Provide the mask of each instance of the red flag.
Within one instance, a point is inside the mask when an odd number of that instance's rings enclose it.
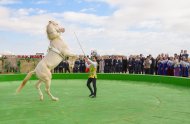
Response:
[[[89,72],[89,68],[86,68],[85,71],[86,73]]]

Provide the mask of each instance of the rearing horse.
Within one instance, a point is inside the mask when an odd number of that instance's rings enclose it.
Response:
[[[60,27],[59,26],[57,23],[53,21],[49,21],[49,23],[47,26],[47,34],[48,38],[50,41],[50,45],[48,49],[48,52],[44,58],[38,63],[36,67],[33,71],[29,72],[21,84],[18,88],[16,92],[20,92],[23,87],[24,87],[26,83],[31,77],[34,73],[35,73],[39,80],[35,85],[38,91],[40,98],[40,100],[43,100],[43,94],[40,88],[42,82],[46,83],[45,84],[45,90],[52,100],[56,101],[59,100],[58,98],[53,96],[50,91],[51,80],[52,76],[51,71],[53,69],[62,61],[65,56],[69,56],[73,57],[76,56],[76,55],[72,53],[69,49],[68,45],[61,39],[61,33],[65,32],[65,29]]]

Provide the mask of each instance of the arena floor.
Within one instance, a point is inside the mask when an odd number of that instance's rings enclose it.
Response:
[[[143,82],[110,80],[97,80],[97,98],[93,99],[88,97],[89,92],[86,86],[86,80],[79,80],[52,80],[51,90],[53,95],[57,96],[60,100],[56,102],[55,101],[51,101],[47,94],[45,94],[44,89],[44,85],[42,85],[44,96],[44,101],[39,101],[37,90],[33,87],[36,81],[29,81],[24,88],[19,94],[15,94],[16,88],[20,85],[21,81],[0,82],[0,124],[70,124],[190,124],[190,89],[178,86],[169,85],[154,83]]]

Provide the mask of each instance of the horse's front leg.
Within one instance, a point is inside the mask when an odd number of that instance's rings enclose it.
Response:
[[[77,57],[77,54],[76,54],[72,52],[68,49],[67,49],[65,50],[64,50],[63,54],[68,57]]]
[[[53,101],[58,101],[60,99],[58,98],[53,96],[50,91],[51,80],[50,79],[46,81],[45,84],[45,90],[46,92],[50,97]]]
[[[40,98],[41,102],[43,99],[43,94],[40,88],[41,84],[42,81],[40,80],[35,84],[37,85],[35,85],[38,91]]]

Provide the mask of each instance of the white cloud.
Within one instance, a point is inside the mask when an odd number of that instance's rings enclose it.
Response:
[[[79,11],[81,12],[95,12],[96,11],[95,8],[83,8],[83,9]]]
[[[101,54],[118,54],[122,53],[127,55],[132,54],[138,54],[142,53],[147,55],[151,53],[155,56],[161,53],[168,53],[171,55],[176,52],[178,53],[181,49],[189,49],[188,44],[190,44],[190,31],[189,33],[190,26],[189,21],[190,23],[190,7],[190,1],[186,0],[161,0],[157,1],[147,0],[132,0],[128,1],[122,0],[97,0],[99,1],[91,0],[84,0],[90,2],[105,2],[109,5],[114,7],[115,11],[109,16],[100,16],[93,14],[88,14],[84,12],[89,8],[84,9],[79,12],[66,11],[62,13],[48,13],[44,10],[40,10],[42,11],[40,15],[35,15],[31,16],[30,13],[34,11],[33,9],[24,9],[14,10],[3,7],[0,7],[0,24],[1,30],[5,30],[16,31],[34,34],[39,34],[45,36],[44,32],[47,21],[52,19],[56,20],[66,27],[66,31],[64,35],[63,34],[65,40],[69,41],[69,45],[73,47],[77,53],[82,53],[77,43],[73,33],[75,31],[78,35],[81,42],[86,52],[91,50],[92,48],[96,49]],[[14,14],[16,10],[18,14]]]
[[[30,9],[23,9],[21,8],[17,10],[5,8],[6,7],[0,7],[0,14],[1,12],[0,18],[1,16],[0,24],[1,30],[5,30],[16,31],[24,33],[37,34],[42,34],[42,32],[44,32],[45,25],[47,24],[48,20],[50,20],[54,18],[50,15],[44,14],[30,16],[30,13],[35,11],[36,13],[38,9],[28,8]],[[41,12],[41,10],[38,11]]]
[[[38,0],[40,1],[35,1],[34,4],[48,4],[49,2],[49,0]]]
[[[107,0],[107,3],[111,5],[114,5],[118,7],[118,10],[114,12],[113,18],[114,16],[114,18],[119,20],[119,19],[123,20],[130,25],[133,24],[138,24],[142,22],[153,20],[159,20],[162,24],[164,29],[173,30],[174,28],[175,30],[176,24],[178,28],[181,27],[182,31],[186,27],[190,28],[188,23],[186,22],[190,21],[190,15],[189,17],[190,10],[189,5],[190,7],[190,1],[186,0],[180,0],[182,1],[174,0],[161,0],[157,1],[147,0],[133,0],[129,1],[117,0],[118,1],[112,0]]]
[[[11,12],[10,10],[4,7],[1,7],[0,5],[0,14],[1,12],[0,17],[1,19],[8,18]]]
[[[4,5],[11,4],[20,3],[20,0],[0,0],[0,5]]]
[[[67,21],[73,22],[84,25],[95,26],[103,26],[105,24],[108,17],[106,16],[97,16],[93,14],[89,14],[83,13],[79,12],[81,13],[73,12],[65,12],[63,15],[64,19]]]
[[[26,8],[21,8],[17,10],[13,10],[16,12],[12,13],[11,17],[12,16],[16,16],[19,17],[26,16],[30,17],[31,14],[40,15],[40,14],[44,14],[48,11],[42,9],[36,8],[30,8],[24,9]]]
[[[163,52],[167,52],[171,54],[183,48],[188,50],[187,44],[190,43],[189,35],[190,23],[189,25],[190,17],[189,15],[190,11],[190,1],[184,0],[180,1],[176,0],[166,0],[168,1],[162,0],[157,1],[147,0],[135,0],[131,1],[117,0],[107,0],[106,2],[110,5],[118,8],[111,16],[107,17],[96,16],[90,14],[72,13],[66,13],[65,16],[66,19],[72,21],[80,22],[86,25],[92,26],[92,29],[89,28],[89,31],[87,28],[79,29],[86,35],[83,37],[90,37],[90,39],[95,39],[96,45],[97,44],[101,44],[109,46],[110,48],[115,47],[119,48],[121,51],[130,51],[132,54],[132,51],[140,53],[147,53],[151,51],[154,55]],[[101,28],[105,31],[101,32],[95,31],[94,29]],[[100,37],[103,39],[100,42],[96,41]],[[123,46],[118,44],[126,44],[126,50]],[[89,2],[94,2],[94,0],[86,0]],[[99,26],[94,28],[93,26]],[[101,43],[105,42],[106,44]],[[79,18],[82,17],[82,19]]]

